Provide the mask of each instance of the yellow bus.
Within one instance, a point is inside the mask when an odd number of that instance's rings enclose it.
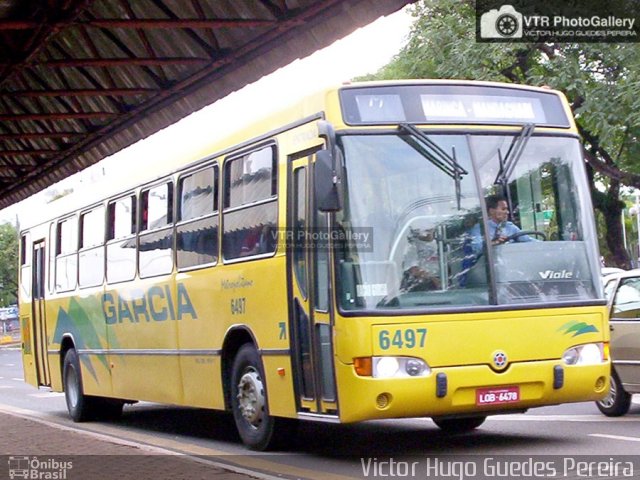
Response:
[[[231,411],[243,442],[252,449],[271,449],[288,436],[298,420],[345,422],[408,417],[430,417],[443,430],[461,432],[478,428],[489,415],[519,412],[538,406],[600,399],[608,392],[610,367],[606,307],[600,280],[595,227],[579,138],[566,100],[561,93],[543,88],[473,81],[399,81],[350,84],[326,90],[229,138],[217,139],[189,158],[175,158],[168,169],[150,172],[144,181],[125,184],[84,204],[48,212],[45,220],[21,230],[20,307],[25,377],[30,384],[65,392],[69,413],[75,421],[119,415],[127,402],[146,401]]]

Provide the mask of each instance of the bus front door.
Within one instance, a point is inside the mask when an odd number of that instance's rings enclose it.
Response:
[[[333,415],[337,414],[337,406],[333,360],[332,327],[329,311],[329,259],[327,214],[317,212],[313,202],[312,175],[314,155],[309,155],[289,162],[289,206],[288,231],[290,235],[289,261],[290,329],[292,341],[292,354],[296,380],[298,412]]]
[[[33,243],[32,298],[32,323],[31,327],[36,365],[38,386],[50,386],[50,380],[48,358],[48,345],[46,325],[45,298],[45,242],[43,241]]]

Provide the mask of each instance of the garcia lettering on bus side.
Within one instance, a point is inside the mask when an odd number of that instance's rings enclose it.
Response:
[[[148,322],[152,321],[181,320],[185,318],[198,319],[197,313],[184,284],[178,283],[176,299],[172,296],[170,286],[153,286],[147,290],[129,290],[125,295],[114,292],[107,292],[102,295],[102,308],[106,323],[111,325],[124,322],[137,323],[144,321]]]

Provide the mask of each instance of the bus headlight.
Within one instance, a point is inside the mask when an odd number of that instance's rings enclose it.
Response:
[[[604,345],[601,343],[591,343],[570,348],[564,352],[562,359],[566,365],[594,365],[604,363],[606,360],[604,349]]]
[[[399,357],[385,356],[383,357],[373,357],[372,366],[372,377],[377,378],[418,377],[430,375],[430,369],[426,362],[420,359],[412,357]]]

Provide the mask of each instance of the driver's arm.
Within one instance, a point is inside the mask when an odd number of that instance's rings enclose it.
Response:
[[[516,234],[522,230],[516,225],[510,222],[505,230],[506,237],[510,237]],[[510,240],[516,242],[532,242],[537,240],[527,235],[522,235]],[[506,238],[501,242],[499,243],[504,243],[506,240]]]

